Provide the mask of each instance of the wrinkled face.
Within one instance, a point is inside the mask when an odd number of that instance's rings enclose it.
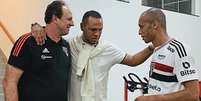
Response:
[[[68,34],[70,29],[70,27],[74,25],[71,11],[68,9],[70,8],[68,8],[64,6],[63,5],[62,10],[63,14],[61,18],[59,18],[61,19],[57,18],[56,23],[58,31],[62,37],[63,34],[64,35]]]
[[[91,44],[96,44],[100,38],[102,32],[103,26],[103,22],[101,18],[89,17],[87,20],[87,21],[81,23],[81,28],[83,32],[83,40],[88,43]]]
[[[142,41],[143,39],[145,43],[148,43],[153,41],[154,37],[154,32],[153,23],[152,25],[149,21],[148,23],[146,16],[143,16],[143,14],[140,18],[138,24],[139,22],[139,34],[142,38]]]

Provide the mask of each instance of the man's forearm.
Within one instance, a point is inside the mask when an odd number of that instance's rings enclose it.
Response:
[[[149,45],[148,47],[138,53],[134,55],[132,60],[136,62],[133,63],[133,66],[139,65],[140,64],[147,60],[152,54],[154,49],[151,49]]]
[[[197,97],[197,99],[192,97],[193,96],[189,95],[189,93],[185,92],[180,91],[182,92],[171,93],[171,94],[160,95],[156,95],[153,101],[199,101]]]
[[[169,100],[170,101],[199,101],[199,91],[198,80],[191,80],[193,81],[189,81],[185,83],[184,84],[184,88],[185,88],[184,90],[173,93],[168,94],[164,95],[167,96],[164,98],[168,99],[169,97]],[[168,100],[164,100],[164,101],[168,101]]]
[[[9,82],[5,80],[3,81],[3,85],[4,91],[5,101],[18,101],[18,94],[17,85],[14,83],[9,83]]]
[[[187,94],[189,93],[184,94],[184,92],[175,92],[177,93],[173,93],[161,95],[157,95],[145,96],[141,96],[136,98],[135,101],[200,101],[197,99],[192,99],[192,97]]]
[[[184,90],[179,91],[167,94],[156,95],[144,96],[137,97],[135,101],[199,101],[199,91],[198,80],[190,80],[192,81],[188,81],[182,84],[184,84]]]
[[[17,87],[19,79],[21,76],[23,72],[22,70],[18,69],[18,68],[11,65],[7,64],[5,71],[5,73],[3,81],[3,85],[4,91],[5,101],[18,101],[18,87]]]
[[[142,63],[150,57],[153,52],[154,49],[150,49],[150,46],[148,46],[148,47],[137,53],[132,55],[133,54],[127,54],[123,61],[120,63],[123,64],[131,66],[136,66]]]

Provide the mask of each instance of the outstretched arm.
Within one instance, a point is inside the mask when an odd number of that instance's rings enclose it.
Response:
[[[199,101],[199,85],[198,87],[199,83],[198,80],[192,80],[190,81],[184,82],[183,84],[184,86],[184,90],[172,93],[160,95],[144,96],[137,97],[135,101]]]
[[[142,63],[150,57],[154,50],[154,49],[153,45],[149,45],[148,47],[141,51],[135,54],[131,55],[132,54],[127,54],[123,61],[120,63],[123,64],[131,66],[136,66]]]

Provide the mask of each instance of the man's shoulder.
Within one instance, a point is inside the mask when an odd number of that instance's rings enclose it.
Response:
[[[26,33],[22,35],[17,39],[18,40],[14,43],[17,44],[22,44],[22,45],[26,43],[36,43],[36,42],[33,36],[29,33]]]
[[[188,55],[190,51],[190,47],[186,44],[183,42],[176,39],[172,39],[169,43],[167,49],[171,51],[172,53],[176,53],[176,55],[177,55],[181,58],[187,56],[187,53]]]
[[[116,45],[109,41],[108,40],[100,39],[99,42],[101,47],[106,51],[111,51],[109,52],[116,51],[122,51],[122,49],[121,49]]]

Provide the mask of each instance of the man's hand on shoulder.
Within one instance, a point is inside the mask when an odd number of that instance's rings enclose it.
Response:
[[[46,37],[45,31],[43,27],[39,24],[37,23],[33,23],[35,24],[31,24],[31,34],[35,39],[38,45],[43,45],[45,43]]]

